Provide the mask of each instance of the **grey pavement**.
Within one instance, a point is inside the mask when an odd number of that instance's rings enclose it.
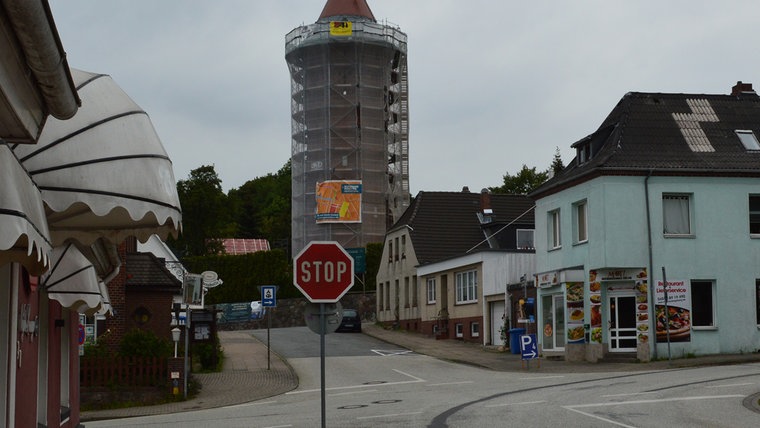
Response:
[[[298,377],[286,361],[273,352],[267,353],[267,346],[247,331],[220,331],[219,335],[225,356],[223,372],[193,375],[202,385],[201,392],[195,397],[186,401],[158,405],[108,410],[83,412],[81,416],[83,421],[175,413],[234,405],[263,399],[282,394],[298,387]],[[617,362],[588,363],[549,359],[532,360],[528,365],[518,354],[454,340],[438,340],[422,334],[386,329],[371,323],[363,323],[363,333],[396,346],[444,360],[500,371],[548,373],[610,372],[642,370],[662,370],[692,367],[760,362],[760,353],[720,355],[654,361],[645,363]]]

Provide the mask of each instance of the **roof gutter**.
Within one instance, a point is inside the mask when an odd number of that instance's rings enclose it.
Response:
[[[6,12],[23,51],[28,67],[34,76],[39,90],[51,115],[56,118],[63,120],[71,118],[76,113],[81,101],[78,96],[49,5],[48,0],[2,0],[2,6]]]

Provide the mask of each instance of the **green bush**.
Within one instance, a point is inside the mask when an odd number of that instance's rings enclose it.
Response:
[[[119,346],[119,355],[129,357],[151,357],[168,358],[173,355],[173,344],[167,340],[160,338],[150,331],[138,329],[134,329],[125,334]]]

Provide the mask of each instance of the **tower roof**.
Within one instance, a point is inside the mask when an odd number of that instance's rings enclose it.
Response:
[[[366,0],[327,0],[318,20],[322,20],[326,18],[338,16],[355,16],[367,18],[374,22],[377,22]]]

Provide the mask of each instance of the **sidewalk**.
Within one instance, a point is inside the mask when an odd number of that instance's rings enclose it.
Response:
[[[275,396],[295,389],[298,385],[298,379],[292,368],[275,353],[270,353],[270,370],[267,370],[267,346],[245,331],[222,331],[218,333],[225,353],[225,368],[221,373],[199,374],[193,375],[203,386],[198,396],[188,401],[151,406],[98,411],[83,412],[81,416],[82,421],[174,413],[240,404]],[[568,362],[560,360],[532,360],[529,365],[523,362],[520,355],[485,348],[480,345],[452,340],[438,340],[421,334],[385,329],[371,323],[363,323],[363,333],[396,346],[444,360],[481,367],[489,370],[539,373],[604,372],[663,370],[676,368],[760,362],[760,353],[733,355],[720,355],[643,363],[602,363]]]
[[[129,417],[175,413],[234,405],[258,400],[285,393],[298,387],[298,379],[292,368],[275,353],[270,354],[269,371],[267,367],[267,346],[245,331],[219,331],[219,337],[225,355],[224,370],[218,373],[193,374],[193,376],[203,387],[196,397],[187,401],[150,406],[82,412],[81,417],[82,422],[95,420],[125,418]]]

